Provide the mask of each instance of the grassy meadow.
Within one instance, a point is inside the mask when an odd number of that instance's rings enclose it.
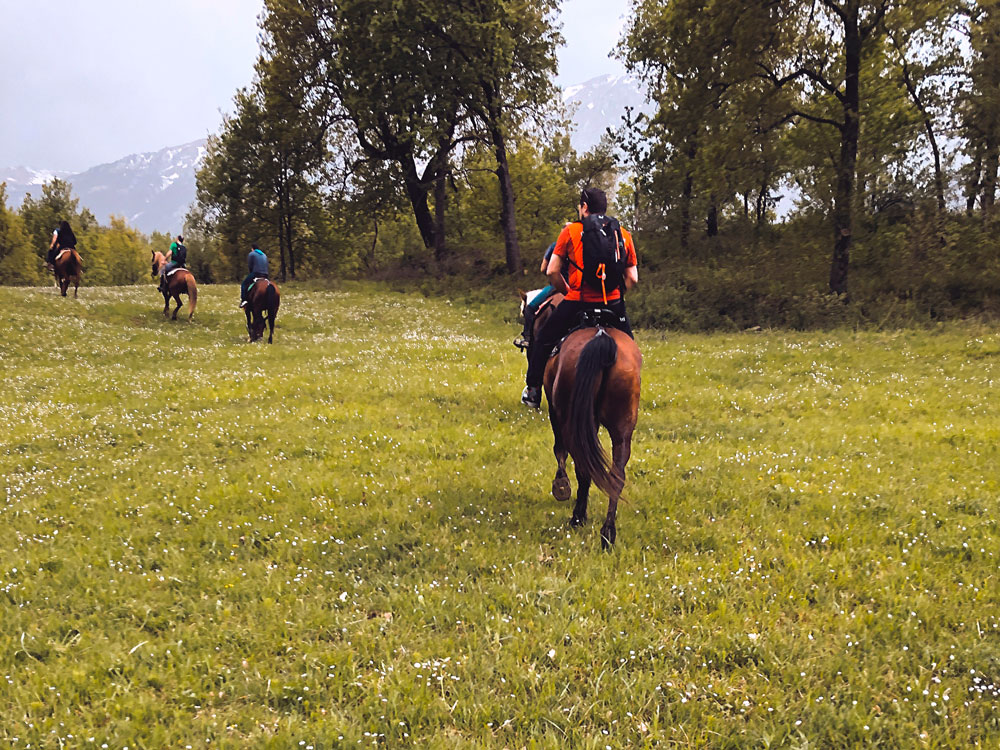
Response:
[[[546,415],[520,406],[524,359],[514,348],[514,299],[450,301],[359,285],[331,291],[285,286],[273,345],[247,344],[236,286],[202,286],[194,322],[163,320],[161,299],[152,287],[82,288],[76,301],[45,289],[0,288],[0,475],[0,744],[15,748],[327,748],[345,746],[490,748],[759,747],[997,747],[1000,743],[1000,533],[996,521],[1000,483],[1000,333],[979,324],[954,324],[931,330],[693,335],[639,330],[644,359],[642,404],[613,553],[601,554],[598,530],[607,499],[593,491],[589,526],[569,530],[570,507],[548,494],[555,465]]]

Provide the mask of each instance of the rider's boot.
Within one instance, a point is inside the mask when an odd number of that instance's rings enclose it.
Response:
[[[538,387],[526,386],[522,394],[521,400],[523,404],[536,409],[540,408],[541,398],[541,388]]]
[[[526,305],[523,312],[524,320],[524,326],[522,332],[513,342],[515,346],[522,349],[526,349],[530,346],[535,317],[537,312],[535,308],[530,305]]]

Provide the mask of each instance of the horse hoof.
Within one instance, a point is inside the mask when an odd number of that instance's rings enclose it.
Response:
[[[616,530],[604,527],[601,531],[601,545],[603,551],[609,551],[614,547],[616,535]]]
[[[576,528],[581,526],[585,524],[587,520],[585,516],[581,518],[574,515],[571,519],[570,523],[571,527]]]
[[[552,496],[558,501],[565,501],[571,498],[572,491],[568,477],[563,476],[555,478],[552,483]]]

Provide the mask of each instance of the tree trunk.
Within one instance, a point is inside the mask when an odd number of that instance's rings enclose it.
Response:
[[[426,248],[433,248],[436,244],[434,222],[428,203],[428,185],[419,177],[415,164],[412,159],[406,159],[399,163],[403,171],[404,186],[412,207],[419,232]]]
[[[998,166],[1000,166],[1000,144],[993,137],[987,141],[986,154],[982,183],[981,206],[984,217],[989,217],[993,214],[996,196],[996,189],[998,174]]]
[[[708,237],[715,237],[719,234],[718,215],[718,211],[714,196],[709,207],[706,219],[706,232]]]
[[[439,262],[443,260],[446,251],[445,242],[445,216],[447,195],[446,186],[447,174],[443,169],[435,180],[434,189],[435,223],[435,260]]]
[[[966,190],[966,213],[969,217],[973,215],[980,191],[981,186],[982,158],[982,150],[981,145],[977,145],[970,175]]]
[[[500,223],[504,236],[507,272],[511,274],[519,274],[522,270],[522,265],[516,231],[515,208],[514,194],[510,176],[506,145],[499,121],[499,113],[491,111],[492,120],[490,127],[497,165],[497,175],[499,182],[501,201]]]
[[[933,122],[912,80],[908,63],[901,51],[901,61],[904,84],[920,115],[931,147],[934,160],[935,187],[937,200],[937,207],[939,218],[943,216],[946,210],[946,205],[944,191],[944,181],[941,164],[940,153],[934,130]]]
[[[834,246],[831,265],[829,287],[832,292],[846,295],[848,291],[848,274],[853,228],[853,197],[856,178],[857,155],[860,126],[859,108],[860,100],[859,80],[861,59],[861,37],[856,12],[844,19],[845,35],[845,88],[842,103],[844,119],[841,129],[841,146],[839,162],[837,166],[837,180],[833,214]]]
[[[767,217],[767,203],[769,194],[768,177],[767,175],[761,183],[756,200],[755,209],[755,222],[758,229],[762,228],[766,221]]]
[[[286,244],[288,250],[289,262],[289,271],[290,277],[294,280],[296,276],[294,248],[293,244],[294,232],[293,218],[291,214],[287,212],[285,220]]]
[[[694,181],[692,164],[697,153],[697,145],[692,137],[687,153],[687,167],[681,195],[681,205],[680,248],[686,252],[689,248],[689,242],[691,227],[691,206],[693,198]]]

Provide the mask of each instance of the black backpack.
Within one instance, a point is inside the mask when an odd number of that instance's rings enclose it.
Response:
[[[178,266],[184,266],[186,262],[186,258],[187,248],[182,244],[178,244],[173,251],[172,260]]]
[[[582,246],[583,266],[581,270],[583,283],[593,290],[606,295],[624,287],[625,271],[627,267],[627,253],[623,234],[619,223],[616,218],[599,215],[591,215],[582,219]]]

